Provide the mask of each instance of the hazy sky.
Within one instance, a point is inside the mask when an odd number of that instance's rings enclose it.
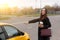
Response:
[[[39,0],[41,1],[41,5],[42,7],[46,5],[48,5],[52,6],[56,4],[60,5],[60,0]]]
[[[33,8],[38,7],[38,8],[43,7],[46,5],[51,5],[51,6],[55,4],[56,3],[60,5],[60,0],[19,0],[15,1],[19,3],[17,3],[19,7],[23,7],[26,6],[24,7],[32,6]]]
[[[7,4],[11,7],[18,6],[19,8],[28,7],[32,6],[33,8],[38,7],[36,8],[43,7],[46,5],[51,5],[51,6],[55,4],[56,2],[59,6],[60,4],[60,0],[0,0],[0,6],[6,4]],[[41,6],[40,7],[40,5],[41,5]]]

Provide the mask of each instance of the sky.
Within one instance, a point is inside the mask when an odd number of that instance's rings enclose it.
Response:
[[[48,5],[52,6],[56,4],[60,6],[60,0],[40,0],[41,2],[41,7],[45,7],[43,6]]]
[[[0,7],[2,7],[3,9],[4,5],[9,5],[9,7],[19,6],[18,7],[20,8],[27,7],[40,8],[41,7],[42,8],[46,5],[48,5],[53,6],[56,2],[59,6],[60,4],[60,0],[0,0]]]

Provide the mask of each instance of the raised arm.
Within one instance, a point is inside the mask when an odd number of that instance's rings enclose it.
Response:
[[[29,23],[34,23],[39,22],[40,18],[35,19],[31,20],[30,19]]]

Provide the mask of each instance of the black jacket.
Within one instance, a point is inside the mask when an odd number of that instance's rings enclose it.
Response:
[[[44,28],[48,28],[52,26],[51,25],[50,21],[48,17],[46,17],[46,18],[42,20],[44,27]],[[40,22],[40,18],[35,19],[28,22],[31,23]]]

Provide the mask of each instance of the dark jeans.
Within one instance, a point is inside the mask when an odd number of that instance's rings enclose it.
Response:
[[[41,37],[41,40],[50,40],[50,37]]]
[[[50,37],[44,37],[40,36],[41,32],[40,33],[41,29],[39,27],[38,29],[38,40],[50,40]]]

